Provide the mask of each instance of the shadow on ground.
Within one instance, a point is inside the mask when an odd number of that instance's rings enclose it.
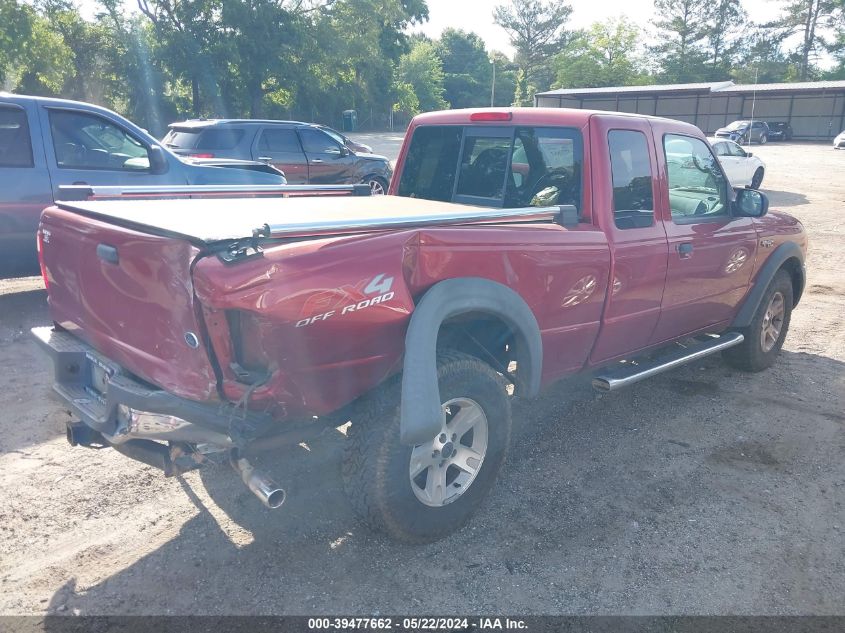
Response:
[[[258,463],[289,491],[288,502],[278,511],[266,511],[227,468],[205,470],[201,480],[219,508],[252,534],[252,543],[235,546],[187,482],[182,487],[199,510],[167,544],[86,590],[77,591],[72,577],[51,597],[50,612],[188,614],[432,613],[746,613],[835,612],[845,587],[841,570],[841,533],[832,527],[843,513],[829,489],[845,481],[845,442],[842,437],[845,363],[817,355],[784,352],[776,367],[759,375],[739,374],[714,357],[618,393],[598,396],[577,380],[554,385],[535,401],[515,403],[516,431],[510,458],[492,496],[469,526],[439,543],[415,547],[398,544],[359,526],[344,497],[338,468],[343,437],[335,432],[310,445]]]
[[[779,191],[763,189],[763,192],[768,196],[772,208],[785,207],[791,207],[809,204],[808,198],[803,194],[792,192]]]

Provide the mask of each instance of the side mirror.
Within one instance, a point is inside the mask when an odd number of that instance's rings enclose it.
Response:
[[[749,217],[756,218],[763,217],[768,212],[769,202],[767,196],[759,191],[751,189],[738,189],[733,205],[734,215],[740,217]]]
[[[340,148],[340,156],[343,157],[349,156],[352,152],[349,148],[344,145],[343,144]]]
[[[752,157],[753,155],[753,153],[751,152],[746,152],[745,157]]]
[[[149,147],[148,153],[149,161],[149,171],[153,174],[162,174],[167,172],[169,167],[166,155],[163,149],[160,146],[154,145]]]

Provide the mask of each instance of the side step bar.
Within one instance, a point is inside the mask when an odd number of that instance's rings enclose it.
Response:
[[[657,358],[638,363],[627,363],[623,365],[618,365],[595,376],[592,381],[592,386],[599,391],[605,392],[614,391],[666,371],[740,344],[744,341],[744,336],[737,332],[729,332],[703,343],[687,347],[677,347],[668,353]]]

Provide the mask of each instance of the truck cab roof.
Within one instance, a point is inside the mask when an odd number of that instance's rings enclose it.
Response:
[[[688,123],[646,115],[593,110],[562,108],[476,108],[431,112],[416,116],[411,123],[412,128],[427,125],[480,125],[500,126],[507,125],[544,125],[584,127],[592,117],[649,120],[660,121],[664,126],[667,122],[678,125],[678,129],[699,136],[702,132],[696,127]]]

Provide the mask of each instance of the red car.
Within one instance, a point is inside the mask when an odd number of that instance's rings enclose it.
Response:
[[[53,325],[33,331],[56,364],[56,389],[79,420],[67,428],[71,443],[112,447],[175,474],[218,456],[229,459],[256,495],[269,507],[281,505],[285,492],[251,467],[250,451],[302,441],[328,427],[349,423],[343,475],[353,507],[371,525],[407,542],[430,541],[452,532],[467,520],[491,488],[509,449],[512,394],[531,397],[564,375],[589,371],[597,389],[612,390],[718,351],[740,370],[760,371],[775,362],[804,287],[807,241],[801,223],[784,213],[769,211],[764,193],[732,189],[699,129],[680,121],[582,110],[519,109],[430,113],[412,121],[398,163],[393,195],[240,200],[233,215],[231,198],[101,200],[59,203],[44,212],[38,236]]]

